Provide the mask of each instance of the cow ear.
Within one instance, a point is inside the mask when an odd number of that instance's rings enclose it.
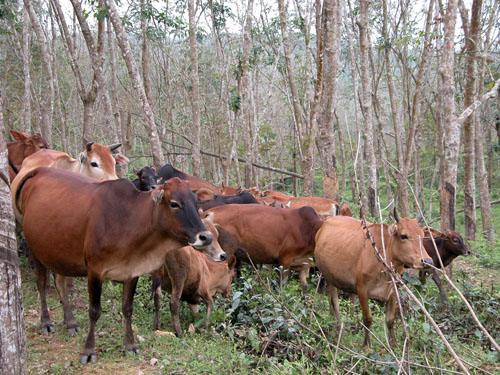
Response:
[[[30,137],[30,135],[24,132],[19,132],[14,130],[10,130],[10,132],[13,137],[16,141],[22,142],[26,142]]]
[[[124,166],[128,164],[129,163],[129,159],[125,156],[123,154],[119,154],[120,153],[116,154],[112,154],[112,155],[115,159],[117,164]]]
[[[229,269],[233,269],[235,267],[237,260],[235,256],[233,256],[235,255],[231,256],[229,262],[228,260],[228,265]]]
[[[393,224],[389,226],[388,231],[389,235],[392,236],[396,235],[397,231],[397,224]]]
[[[218,188],[222,191],[224,188],[224,183],[221,181],[219,181],[218,186]]]
[[[154,202],[156,205],[160,205],[163,199],[164,195],[164,189],[155,189],[152,194],[152,198]]]
[[[80,164],[86,164],[86,163],[88,159],[87,155],[83,152],[82,151],[79,155],[79,160]]]
[[[139,175],[138,174],[139,171],[134,167],[136,166],[132,166],[132,170],[135,175]]]

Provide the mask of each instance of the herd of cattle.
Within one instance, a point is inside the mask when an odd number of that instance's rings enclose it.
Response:
[[[386,304],[386,320],[391,346],[395,343],[393,328],[397,298],[388,274],[377,258],[373,243],[397,272],[402,273],[405,267],[430,272],[439,288],[442,298],[446,300],[436,268],[447,266],[456,256],[471,253],[459,233],[452,231],[441,232],[429,227],[420,227],[415,219],[400,218],[394,210],[395,224],[366,224],[354,218],[348,206],[326,198],[310,197],[295,197],[276,191],[259,191],[255,188],[245,189],[213,184],[177,170],[168,163],[157,172],[152,167],[145,167],[138,171],[136,180],[117,179],[115,164],[127,164],[128,158],[113,151],[121,145],[105,146],[89,142],[76,160],[61,151],[51,150],[40,135],[11,131],[15,141],[8,144],[11,187],[14,211],[33,256],[41,305],[41,329],[44,334],[55,331],[47,310],[46,295],[49,270],[55,274],[55,283],[64,311],[64,321],[70,335],[79,331],[67,294],[67,279],[76,276],[88,278],[90,326],[81,362],[95,361],[95,327],[101,313],[101,293],[103,280],[108,279],[123,283],[122,311],[125,318],[125,349],[137,353],[131,323],[134,295],[139,275],[151,274],[155,296],[155,329],[159,328],[159,309],[162,289],[171,293],[170,304],[176,335],[182,334],[179,318],[179,303],[181,299],[190,303],[194,312],[202,299],[207,305],[207,325],[213,304],[212,297],[217,291],[229,296],[236,261],[281,266],[283,271],[294,270],[299,272],[302,287],[305,293],[312,256],[327,283],[331,314],[340,320],[338,289],[358,296],[366,329],[364,343],[369,344],[369,331],[372,319],[367,300],[376,299]]]

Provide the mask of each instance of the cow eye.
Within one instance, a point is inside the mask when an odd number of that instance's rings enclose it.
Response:
[[[39,146],[40,149],[47,149],[47,147],[43,145]]]
[[[89,164],[93,167],[98,167],[98,163],[96,162],[92,162]]]
[[[453,242],[456,243],[458,243],[459,242],[457,238],[453,238]]]
[[[401,234],[401,239],[404,240],[408,239],[408,236],[405,234]]]
[[[180,208],[180,206],[178,202],[174,201],[170,201],[170,203],[169,203],[171,208],[175,209]]]

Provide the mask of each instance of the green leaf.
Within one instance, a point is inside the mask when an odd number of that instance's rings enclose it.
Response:
[[[430,333],[430,328],[431,328],[429,323],[425,322],[422,325],[423,328],[425,333],[428,334]]]

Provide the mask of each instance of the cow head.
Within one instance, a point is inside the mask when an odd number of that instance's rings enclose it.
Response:
[[[80,153],[79,159],[80,165],[80,173],[98,180],[113,180],[118,178],[115,171],[115,164],[125,165],[129,162],[128,158],[120,154],[112,154],[112,151],[116,150],[122,144],[116,144],[109,146],[93,143],[95,142],[88,142],[84,151]]]
[[[462,237],[458,232],[451,230],[446,230],[442,235],[445,239],[445,249],[455,255],[470,255],[471,253],[470,249],[465,243]]]
[[[219,181],[218,187],[222,195],[237,195],[238,193],[238,188],[232,186],[228,186],[226,185],[221,181],[220,183]]]
[[[390,247],[392,258],[395,262],[410,268],[425,268],[432,264],[432,260],[427,253],[423,245],[424,232],[418,225],[418,223],[415,219],[401,218],[395,214],[397,222],[388,228],[389,235],[391,236]]]
[[[14,130],[10,130],[11,134],[17,142],[21,142],[24,146],[23,158],[24,158],[36,152],[41,149],[48,149],[49,147],[48,142],[38,133],[31,135],[27,133],[23,132],[19,132]]]
[[[157,188],[156,172],[154,168],[149,166],[144,166],[141,170],[137,171],[133,169],[135,174],[138,176],[139,184],[139,190],[144,191],[148,191],[153,190]]]
[[[151,196],[156,208],[154,211],[154,219],[162,231],[172,237],[183,245],[189,245],[198,250],[205,250],[212,241],[213,235],[203,224],[197,210],[196,204],[197,200],[186,182],[178,178],[172,178],[151,192]]]
[[[208,257],[217,262],[220,262],[226,260],[227,256],[223,249],[221,247],[218,241],[218,237],[219,235],[218,231],[212,221],[213,214],[208,214],[201,220],[206,227],[213,235],[212,243],[204,250]]]

